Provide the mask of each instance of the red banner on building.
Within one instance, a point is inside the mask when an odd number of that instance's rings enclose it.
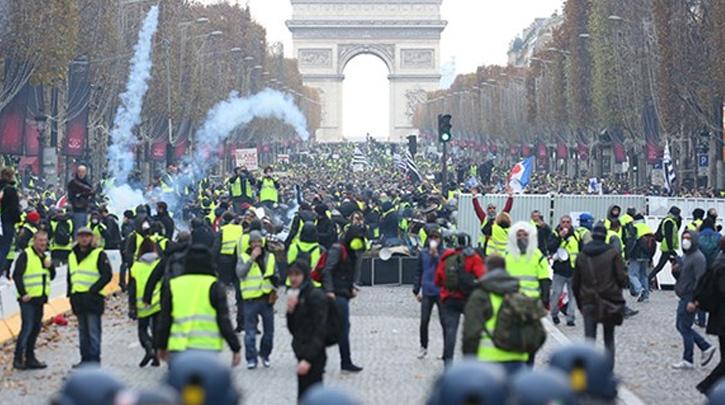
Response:
[[[568,156],[568,149],[565,143],[563,142],[559,142],[557,146],[557,150],[556,155],[558,159],[566,159]]]
[[[29,86],[23,87],[16,95],[0,112],[0,153],[7,154],[19,155],[23,153],[23,141],[26,113],[27,96]]]
[[[67,116],[71,118],[67,122],[66,130],[65,145],[64,152],[68,156],[80,157],[84,155],[88,133],[87,122],[88,124],[88,100],[90,96],[90,84],[88,78],[88,62],[85,60],[77,60],[72,62],[70,69],[69,80],[69,89],[67,103]]]
[[[587,145],[583,143],[579,142],[577,145],[578,152],[580,161],[581,160],[588,160],[589,156],[589,149]]]

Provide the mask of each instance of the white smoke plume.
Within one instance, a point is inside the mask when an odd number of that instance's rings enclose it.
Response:
[[[194,179],[201,179],[213,165],[217,158],[219,147],[224,140],[237,128],[247,124],[255,118],[276,118],[293,127],[298,135],[305,141],[309,138],[306,119],[294,102],[290,95],[271,89],[267,89],[244,99],[236,92],[232,92],[227,100],[218,103],[208,112],[206,120],[195,134],[195,149],[190,161],[188,173]]]
[[[121,102],[114,119],[114,124],[111,134],[112,143],[108,151],[108,166],[111,177],[116,179],[116,184],[125,185],[134,166],[134,149],[137,143],[133,130],[140,121],[144,95],[146,94],[151,73],[152,62],[151,58],[152,48],[152,38],[158,28],[158,6],[153,6],[148,12],[139,35],[138,41],[134,47],[134,54],[130,64],[130,71],[125,92],[120,96]]]

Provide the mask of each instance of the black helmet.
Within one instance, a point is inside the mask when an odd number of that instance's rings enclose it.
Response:
[[[571,387],[578,395],[608,401],[614,400],[617,396],[617,388],[618,382],[612,371],[613,366],[605,353],[588,344],[575,344],[556,350],[552,356],[550,362],[551,367],[562,371],[569,376]]]
[[[505,372],[499,365],[484,363],[474,360],[466,360],[453,364],[436,382],[426,405],[453,405],[476,404],[501,404],[506,403],[508,395]]]
[[[221,364],[215,355],[210,353],[196,352],[179,353],[173,360],[166,378],[166,383],[176,390],[183,399],[193,395],[203,398],[203,405],[230,405],[239,403],[240,396],[233,383],[230,369]]]
[[[359,405],[360,403],[347,393],[339,389],[335,388],[326,387],[320,384],[317,384],[307,391],[303,396],[299,405]]]
[[[511,394],[510,403],[518,405],[541,405],[554,404],[570,405],[578,403],[576,397],[570,386],[565,374],[558,370],[554,369],[549,369],[545,371],[539,370],[528,370],[518,373],[513,379],[511,387]]]
[[[58,394],[51,401],[51,405],[105,405],[115,403],[115,398],[124,388],[123,384],[108,372],[98,368],[84,367],[73,372]]]

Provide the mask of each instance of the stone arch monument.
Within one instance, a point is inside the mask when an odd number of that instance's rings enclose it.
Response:
[[[361,54],[377,55],[389,69],[390,107],[389,139],[397,142],[413,132],[411,106],[426,92],[438,89],[440,80],[439,65],[440,36],[447,23],[440,18],[441,0],[291,0],[293,10],[292,19],[287,21],[287,27],[292,32],[294,53],[298,61],[304,84],[319,89],[322,105],[322,123],[316,134],[317,142],[337,142],[343,140],[342,125],[342,89],[344,68],[349,61]]]

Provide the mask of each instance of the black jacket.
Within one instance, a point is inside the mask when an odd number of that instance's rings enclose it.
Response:
[[[14,283],[20,297],[21,297],[27,294],[23,280],[23,276],[25,272],[28,259],[25,251],[22,251],[15,260],[15,266],[12,278],[13,278]],[[47,295],[42,297],[37,297],[31,298],[31,302],[36,303],[46,303],[48,299]],[[55,267],[51,264],[50,268],[48,269],[50,273],[50,279],[53,280],[56,275]],[[49,291],[45,292],[49,294]]]
[[[175,228],[174,220],[173,220],[168,213],[164,212],[163,214],[155,216],[154,219],[162,224],[164,229],[164,236],[169,239],[172,239],[174,234]]]
[[[721,251],[712,266],[708,271],[712,271],[716,272],[717,276],[715,279],[717,283],[717,290],[719,294],[720,300],[715,310],[709,313],[706,331],[709,334],[721,336],[725,336],[725,254]]]
[[[328,308],[327,298],[321,289],[315,288],[306,280],[304,287],[300,291],[299,301],[293,313],[287,313],[287,325],[289,330],[293,337],[292,342],[292,347],[297,359],[311,362],[325,353],[325,342]]]
[[[191,231],[192,244],[202,244],[212,249],[215,243],[215,235],[210,225],[205,224],[201,226],[196,228]]]
[[[324,216],[325,217],[318,217],[317,224],[318,239],[321,246],[325,247],[325,249],[329,249],[334,243],[337,239],[337,232],[335,223],[328,217]]]
[[[74,314],[86,313],[103,314],[105,307],[105,301],[104,297],[101,293],[103,289],[112,279],[112,270],[109,259],[103,251],[99,256],[97,266],[101,277],[91,286],[89,291],[85,293],[71,293],[72,284],[71,283],[70,270],[67,274],[67,295],[70,299],[71,307]],[[83,260],[91,251],[81,252],[80,246],[76,245],[72,250],[76,255],[79,262]]]
[[[21,215],[19,203],[19,199],[14,182],[8,182],[4,180],[0,180],[0,188],[3,192],[3,196],[0,205],[2,214],[1,215],[3,225],[6,226],[14,225],[20,222]]]
[[[74,212],[88,212],[90,208],[91,196],[92,198],[94,192],[93,188],[87,179],[81,179],[76,176],[67,185],[68,198]]]
[[[209,298],[212,306],[216,309],[216,320],[222,336],[226,341],[233,352],[238,353],[241,349],[240,341],[235,332],[230,319],[225,286],[219,282],[214,282],[210,289],[210,294]],[[172,297],[168,278],[162,283],[161,294],[161,310],[158,317],[155,333],[156,348],[167,349],[171,330],[172,320]],[[206,269],[187,269],[184,274],[195,274],[214,275],[213,271]]]

